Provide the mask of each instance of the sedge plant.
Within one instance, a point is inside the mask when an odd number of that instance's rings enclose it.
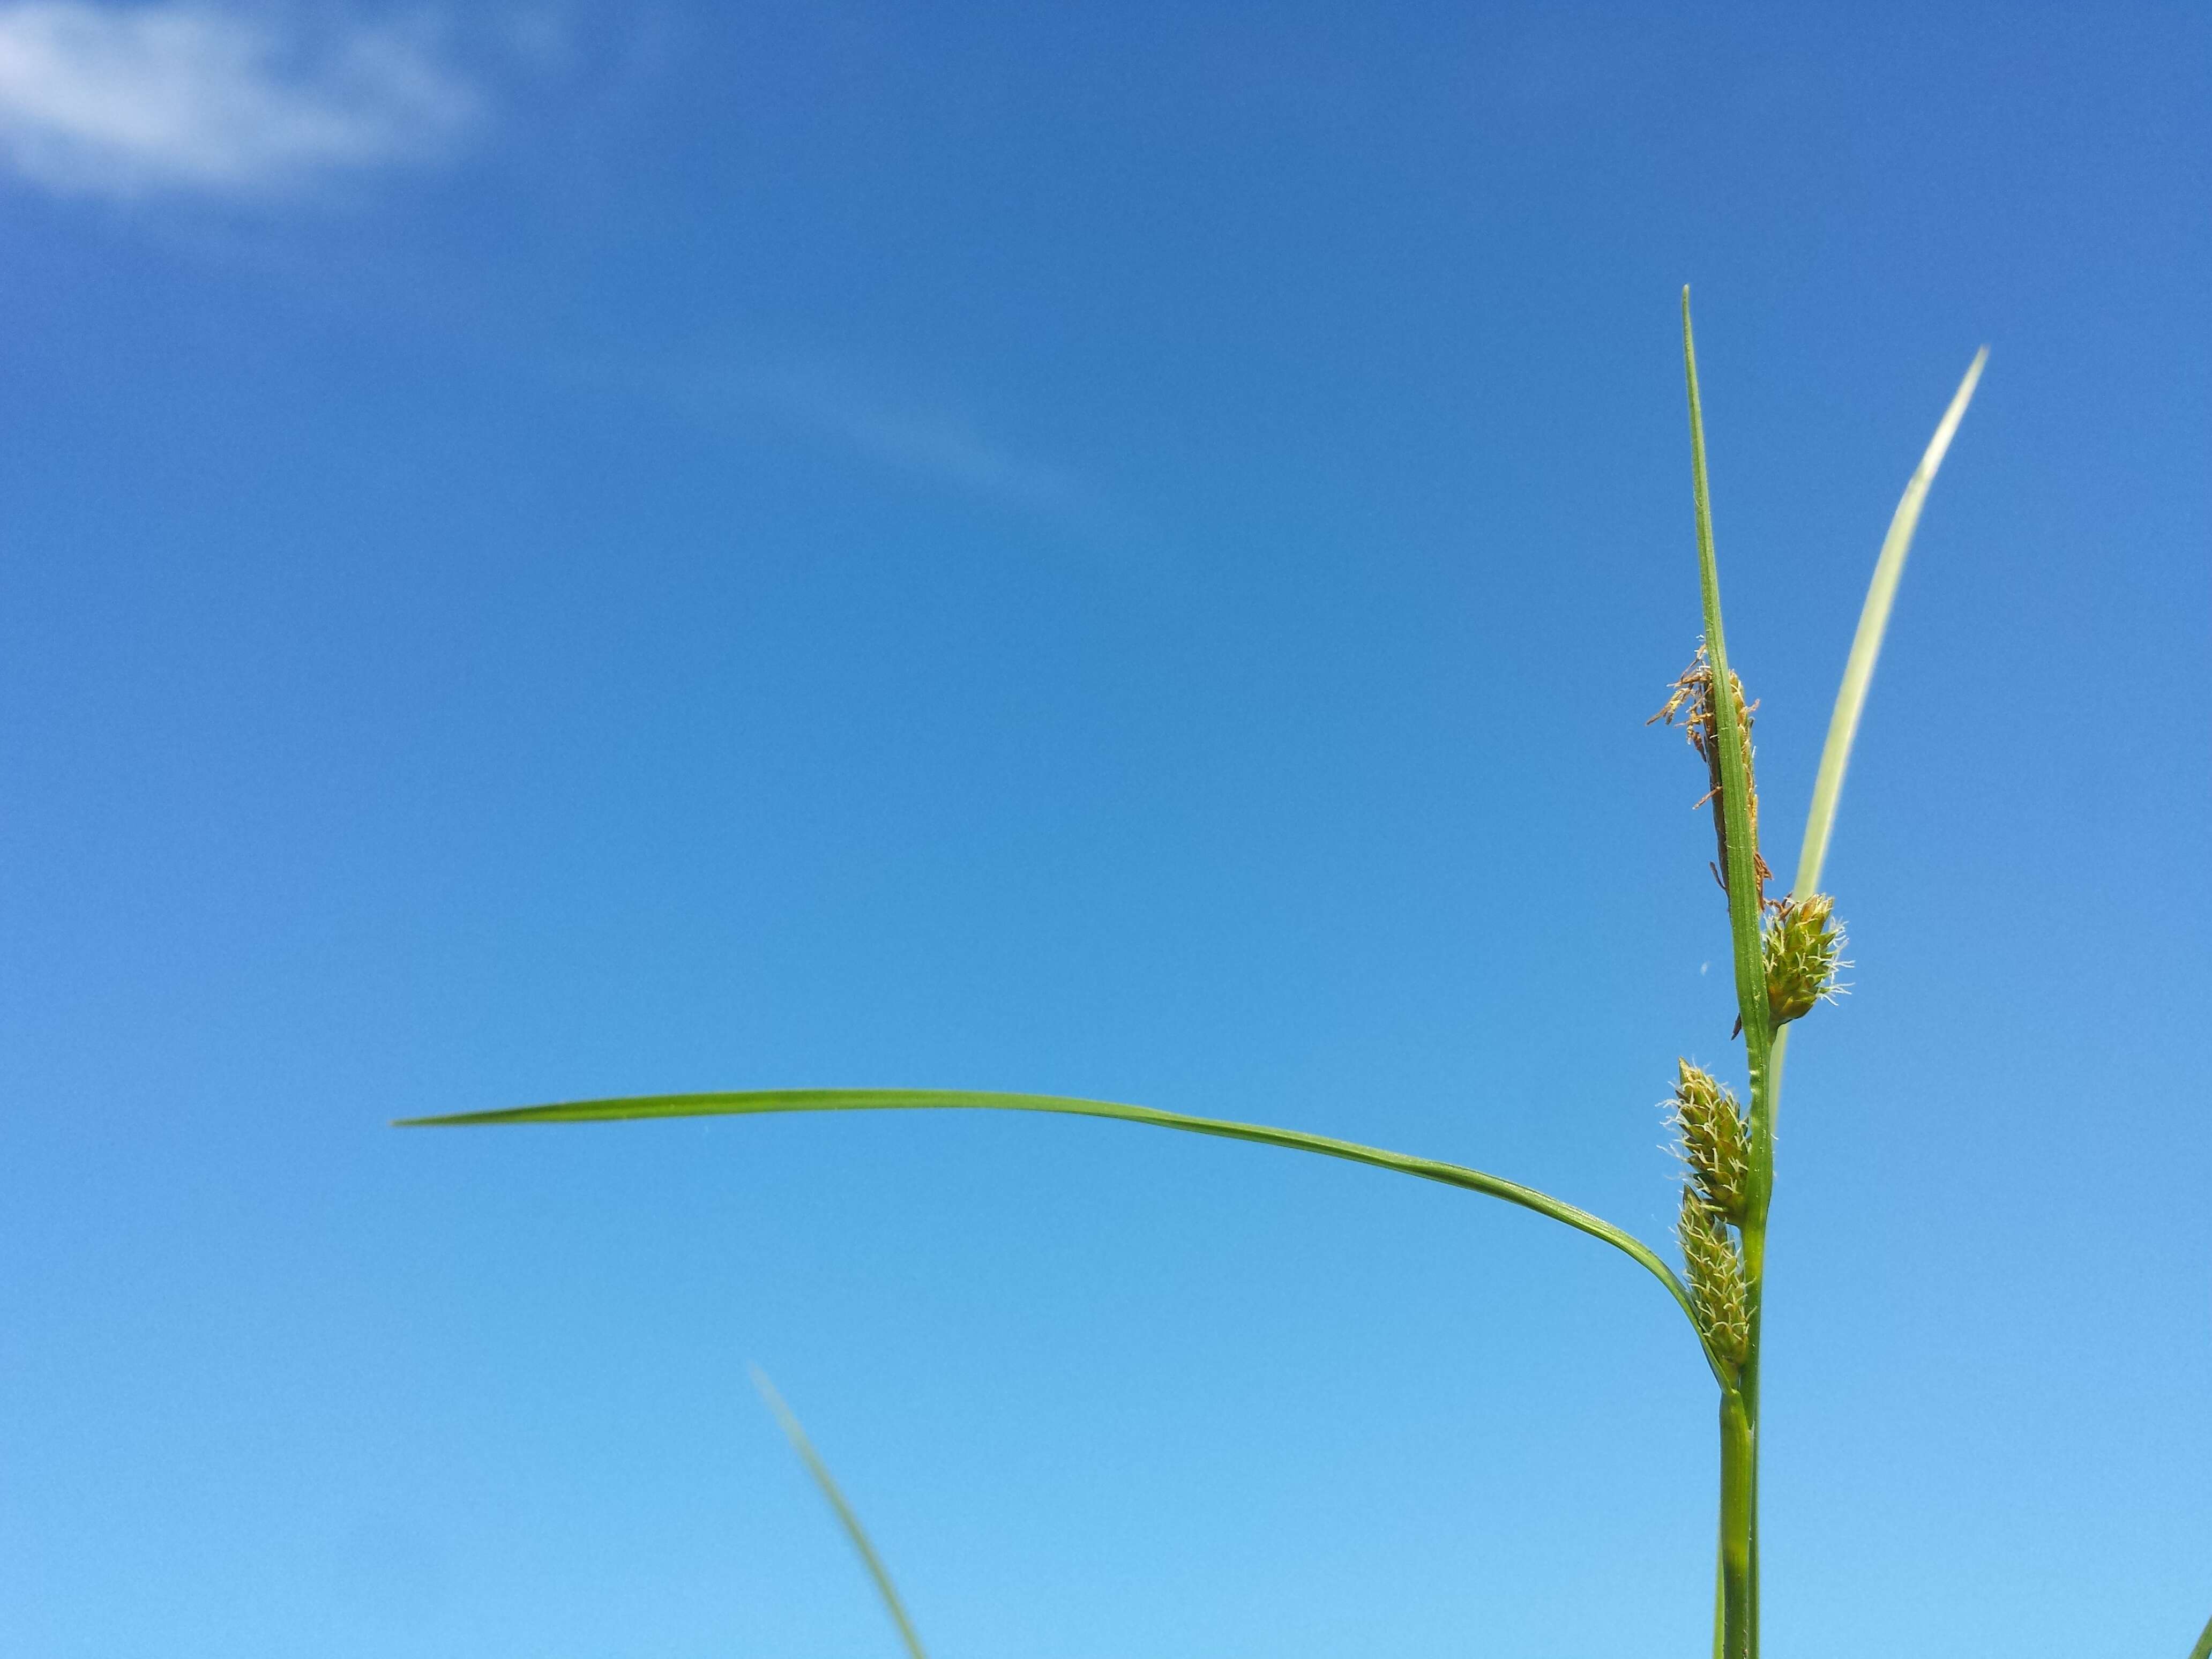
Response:
[[[1759,1650],[1759,1453],[1765,1245],[1775,1174],[1775,1134],[1789,1026],[1835,994],[1843,934],[1820,883],[1847,767],[1902,572],[1928,491],[1974,392],[1987,352],[1977,353],[1901,496],[1877,559],[1827,730],[1795,878],[1783,896],[1769,897],[1770,872],[1759,850],[1751,731],[1753,710],[1729,665],[1712,526],[1697,365],[1687,289],[1681,299],[1702,641],[1656,719],[1682,725],[1704,767],[1717,843],[1713,870],[1725,894],[1747,1091],[1743,1097],[1688,1060],[1679,1061],[1669,1110],[1685,1170],[1677,1233],[1681,1267],[1624,1229],[1542,1191],[1476,1169],[1304,1132],[1110,1102],[1054,1096],[935,1090],[807,1088],[598,1099],[405,1121],[410,1126],[551,1124],[719,1115],[956,1109],[1014,1111],[1103,1118],[1328,1156],[1443,1184],[1522,1207],[1605,1243],[1638,1265],[1679,1308],[1715,1382],[1718,1439],[1718,1536],[1713,1650],[1717,1659],[1756,1659]],[[860,1553],[911,1653],[921,1649],[881,1564],[789,1413],[770,1393],[769,1401]],[[2210,1627],[2195,1659],[2212,1654]]]

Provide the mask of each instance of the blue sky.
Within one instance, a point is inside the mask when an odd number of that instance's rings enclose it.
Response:
[[[415,1134],[392,1117],[653,1089],[897,1083],[1079,1093],[1340,1133],[1521,1177],[1663,1241],[1674,1191],[1657,1107],[1679,1054],[1735,1066],[1697,762],[1649,715],[1698,635],[1675,298],[1695,285],[1731,652],[1756,696],[1769,851],[1787,866],[1859,596],[1898,491],[1976,347],[1991,364],[1925,518],[1847,791],[1828,878],[1853,933],[1853,993],[1795,1041],[1771,1255],[1765,1553],[1770,1640],[1795,1656],[2180,1654],[2212,1607],[2212,1111],[2203,1054],[2212,701],[2206,15],[2200,7],[1629,8],[1264,5],[103,5],[0,3],[0,1647],[33,1656],[890,1655],[893,1635],[744,1374],[773,1375],[870,1521],[939,1656],[1696,1654],[1711,1608],[1711,1385],[1670,1305],[1617,1256],[1517,1211],[1315,1159],[1108,1125],[955,1115]]]

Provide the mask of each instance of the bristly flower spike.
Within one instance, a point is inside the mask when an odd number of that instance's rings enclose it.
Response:
[[[1748,1299],[1743,1261],[1723,1218],[1686,1183],[1678,1227],[1699,1331],[1715,1359],[1732,1370],[1740,1370],[1749,1352]]]
[[[1747,1124],[1734,1094],[1709,1073],[1683,1059],[1678,1061],[1678,1080],[1669,1107],[1669,1120],[1680,1136],[1677,1152],[1688,1169],[1692,1186],[1707,1206],[1723,1218],[1740,1222],[1748,1212],[1751,1171]]]
[[[1772,904],[1761,936],[1771,1020],[1775,1027],[1802,1017],[1820,1000],[1834,1000],[1843,991],[1835,976],[1839,969],[1850,965],[1839,958],[1846,938],[1833,915],[1833,900],[1826,895],[1814,894],[1802,900],[1789,896]]]

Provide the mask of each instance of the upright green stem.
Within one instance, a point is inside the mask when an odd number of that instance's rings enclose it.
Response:
[[[1747,1329],[1747,1353],[1738,1386],[1742,1399],[1749,1439],[1747,1452],[1747,1554],[1749,1571],[1747,1640],[1748,1659],[1759,1659],[1760,1642],[1760,1594],[1759,1510],[1759,1434],[1765,1231],[1763,1199],[1759,1220],[1741,1229],[1746,1264]]]
[[[1725,831],[1727,868],[1723,873],[1728,896],[1735,978],[1750,1084],[1748,1194],[1741,1228],[1747,1279],[1749,1339],[1747,1354],[1735,1387],[1724,1390],[1723,1413],[1723,1574],[1724,1587],[1731,1571],[1729,1549],[1741,1549],[1741,1595],[1723,1595],[1727,1659],[1755,1659],[1759,1650],[1756,1525],[1758,1395],[1765,1234],[1772,1181],[1773,1040],[1761,938],[1762,907],[1753,823],[1748,732],[1735,694],[1724,637],[1689,290],[1682,295],[1683,345],[1692,457],[1694,505],[1703,613],[1721,773],[1718,807]],[[1732,1492],[1740,1497],[1740,1536],[1731,1535],[1729,1505]],[[1729,1431],[1731,1412],[1741,1425],[1740,1435]]]
[[[1753,1548],[1753,1514],[1755,1490],[1755,1435],[1741,1392],[1730,1389],[1722,1394],[1719,1419],[1721,1481],[1722,1659],[1751,1659],[1755,1651],[1754,1625],[1755,1589]]]

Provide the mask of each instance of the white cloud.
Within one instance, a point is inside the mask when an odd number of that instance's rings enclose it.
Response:
[[[365,21],[319,28],[279,27],[272,15],[192,3],[117,7],[71,0],[0,5],[0,159],[28,181],[60,192],[131,198],[165,190],[246,197],[297,188],[320,178],[388,163],[431,159],[446,151],[482,112],[477,90],[438,57],[423,30]]]

